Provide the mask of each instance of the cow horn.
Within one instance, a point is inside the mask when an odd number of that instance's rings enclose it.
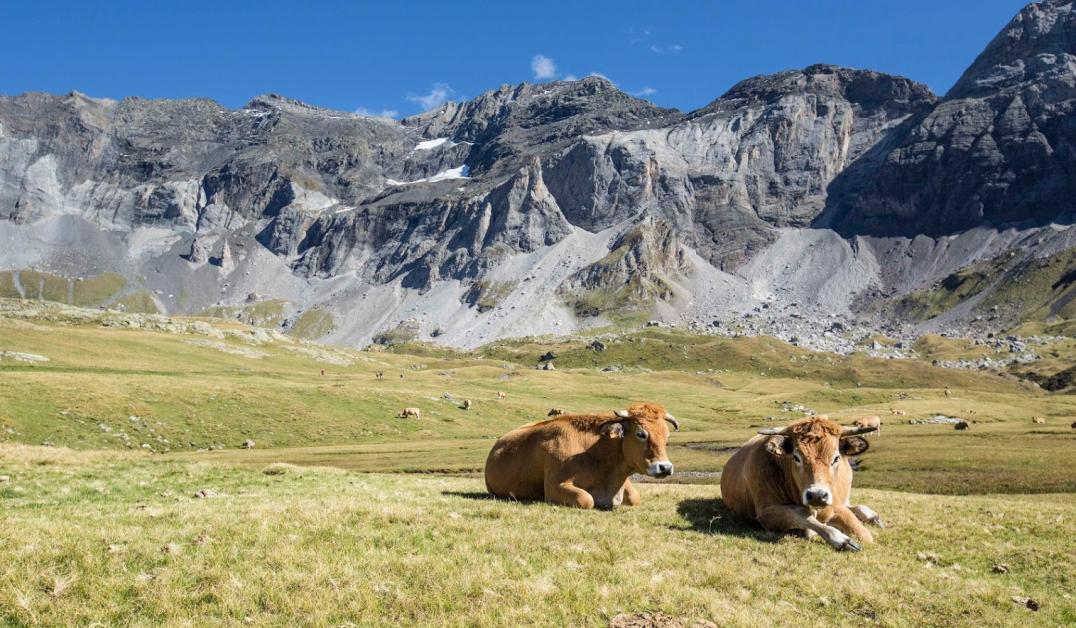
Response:
[[[871,432],[876,430],[877,426],[843,426],[841,437],[851,436]]]
[[[630,417],[630,413],[626,410],[622,409],[619,409],[613,412],[617,417],[625,419]]]
[[[778,428],[772,427],[774,428],[766,428],[758,431],[758,434],[767,435],[775,435],[782,434],[786,428]]]
[[[666,413],[665,420],[673,426],[675,431],[679,431],[680,427],[678,421],[673,415]]]

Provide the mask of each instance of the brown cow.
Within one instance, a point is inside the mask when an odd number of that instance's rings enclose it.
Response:
[[[871,427],[879,436],[880,434],[881,421],[880,417],[875,415],[876,416],[867,416],[856,419],[853,423],[854,426],[862,428]]]
[[[874,427],[844,427],[824,417],[812,417],[784,427],[762,430],[735,453],[726,464],[721,475],[721,495],[726,506],[735,513],[756,520],[769,530],[780,532],[803,530],[809,538],[819,534],[833,547],[839,550],[859,551],[862,546],[848,535],[856,536],[864,543],[873,543],[873,537],[863,524],[868,521],[883,528],[883,522],[874,511],[864,505],[850,506],[850,495],[853,472],[847,458],[867,451],[869,443],[857,434],[874,431]]]
[[[669,434],[668,423],[678,430],[680,425],[661,405],[640,403],[606,415],[569,414],[525,425],[501,437],[492,448],[485,465],[485,480],[488,491],[495,496],[523,500],[536,500],[588,509],[595,507],[609,509],[621,504],[638,505],[641,497],[628,478],[633,473],[645,473],[654,477],[665,477],[673,473],[673,466],[666,456],[666,444]]]
[[[1032,418],[1032,422],[1035,424],[1046,424],[1047,420],[1043,417],[1038,417],[1038,416]]]
[[[417,419],[421,418],[421,412],[419,408],[413,407],[405,407],[397,416],[397,418],[413,418]]]

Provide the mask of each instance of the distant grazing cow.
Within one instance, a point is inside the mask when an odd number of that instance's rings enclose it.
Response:
[[[1033,417],[1032,422],[1035,424],[1046,424],[1047,420],[1043,417]]]
[[[873,431],[874,427],[844,427],[827,418],[813,417],[783,427],[762,430],[729,458],[721,474],[721,495],[727,507],[739,515],[754,519],[770,530],[777,532],[802,530],[810,537],[821,536],[835,549],[858,551],[862,546],[848,535],[856,536],[864,543],[873,543],[873,537],[862,522],[883,526],[878,514],[864,505],[850,506],[850,496],[853,472],[848,459],[867,450],[870,443],[858,435]]]
[[[890,409],[891,414],[898,416],[902,416],[906,415],[906,411],[902,410],[894,409]]]
[[[506,398],[506,394],[504,392],[500,391],[498,391],[497,394],[497,398],[502,400]]]
[[[1073,429],[1076,429],[1076,421],[1075,421],[1069,426]]]
[[[670,432],[668,425],[679,430],[678,421],[661,406],[649,403],[639,403],[613,413],[597,415],[569,414],[522,426],[501,437],[492,448],[485,465],[485,480],[488,491],[498,497],[522,500],[542,500],[551,503],[588,509],[596,507],[606,509],[617,507],[622,504],[637,505],[641,497],[628,478],[633,473],[644,473],[654,477],[665,477],[673,473],[673,465],[666,456],[666,443]]]
[[[421,418],[421,412],[419,408],[415,407],[405,407],[397,416],[397,418],[413,418],[417,419]]]
[[[951,390],[947,387],[946,387],[944,391],[945,397],[950,398],[953,394]]]
[[[470,409],[472,404],[471,400],[467,399],[465,399],[460,406],[461,409],[468,410]]]
[[[954,430],[970,430],[970,425],[967,421],[961,420],[954,424]]]
[[[547,414],[547,416],[551,417],[558,416],[566,414],[565,410],[558,408],[551,408]]]
[[[881,418],[877,416],[867,416],[856,419],[853,423],[854,426],[862,428],[870,427],[880,435]]]

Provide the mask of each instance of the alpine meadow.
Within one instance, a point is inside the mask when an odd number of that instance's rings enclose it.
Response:
[[[579,6],[577,21],[604,10],[609,30],[650,61],[618,66],[621,84],[597,72],[570,74],[545,53],[529,57],[533,81],[501,85],[467,99],[443,82],[379,111],[340,111],[269,92],[235,108],[209,98],[103,97],[30,91],[0,99],[0,626],[610,626],[619,628],[807,625],[964,626],[1076,626],[1076,38],[1076,2],[1040,0],[981,35],[974,59],[944,95],[910,77],[823,63],[745,78],[708,103],[685,110],[658,105],[662,86],[629,89],[655,68],[689,64],[713,24],[655,15],[635,3]],[[405,13],[435,10],[418,2],[345,8],[385,31],[377,42],[324,40],[303,62],[404,37]],[[238,86],[303,79],[257,65],[264,35],[249,24],[214,53],[226,69],[234,52],[252,66],[233,77]],[[99,9],[75,33],[104,23],[115,36],[155,24],[179,34],[165,7]],[[544,16],[509,41],[511,7],[457,7],[510,51],[536,37]],[[55,39],[73,63],[56,80],[105,79],[110,72],[77,64],[78,38]],[[47,18],[30,6],[0,9],[5,21],[31,28]],[[878,7],[773,4],[773,11],[876,12]],[[109,79],[152,94],[148,74],[117,71]],[[303,15],[330,32],[331,12],[315,3]],[[160,59],[163,80],[182,80],[178,57]],[[556,53],[562,67],[589,48],[577,40]],[[271,1],[254,20],[299,10]],[[416,34],[415,54],[444,54]],[[775,50],[800,40],[779,32],[775,16]],[[502,78],[477,60],[471,74]]]

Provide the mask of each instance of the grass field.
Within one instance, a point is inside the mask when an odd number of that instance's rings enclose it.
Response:
[[[719,625],[1065,625],[1076,621],[1072,556],[1076,553],[1076,495],[941,497],[872,490],[859,490],[857,497],[884,514],[891,527],[878,533],[878,543],[855,555],[837,554],[821,543],[772,536],[736,520],[722,508],[715,486],[643,485],[643,505],[609,513],[487,500],[479,480],[459,477],[368,474],[294,467],[270,476],[260,469],[202,462],[165,461],[138,454],[94,454],[7,445],[0,448],[0,470],[10,478],[0,488],[6,523],[0,530],[0,623],[17,625],[162,624],[186,623],[343,625],[400,623],[412,625],[604,625],[617,614],[657,613],[686,622],[703,619]],[[1029,597],[1041,605],[1037,613],[1012,599]],[[994,573],[994,564],[1006,565],[1009,573]]]
[[[604,338],[605,352],[588,349],[589,339],[504,341],[467,354],[415,345],[369,352],[320,346],[218,320],[183,326],[153,318],[142,328],[63,310],[30,317],[0,313],[0,351],[43,356],[49,361],[0,360],[0,625],[179,624],[192,617],[224,624],[605,624],[620,613],[656,613],[688,625],[703,619],[721,625],[864,623],[895,625],[1063,625],[1076,621],[1076,464],[1075,395],[1051,394],[1007,374],[935,368],[929,362],[818,354],[763,338],[718,338],[651,329]],[[799,419],[807,408],[840,419],[878,413],[886,421],[856,475],[857,497],[881,512],[892,526],[878,533],[878,544],[850,557],[801,539],[778,539],[731,518],[718,500],[717,474],[732,451],[758,429]],[[493,439],[513,427],[543,417],[549,409],[608,411],[640,398],[664,402],[683,424],[669,444],[676,482],[642,485],[643,506],[604,514],[486,500],[479,473]],[[1045,370],[1071,364],[1072,341],[1062,339],[1042,352]],[[967,433],[945,425],[910,423],[940,414],[973,422]],[[946,356],[977,349],[948,339],[931,341],[930,350]],[[557,351],[557,371],[534,370],[538,355]],[[421,420],[394,418],[403,406],[421,407]],[[1035,599],[1038,612],[1012,602],[1012,597]],[[994,563],[1008,564],[1008,574],[993,573]]]

